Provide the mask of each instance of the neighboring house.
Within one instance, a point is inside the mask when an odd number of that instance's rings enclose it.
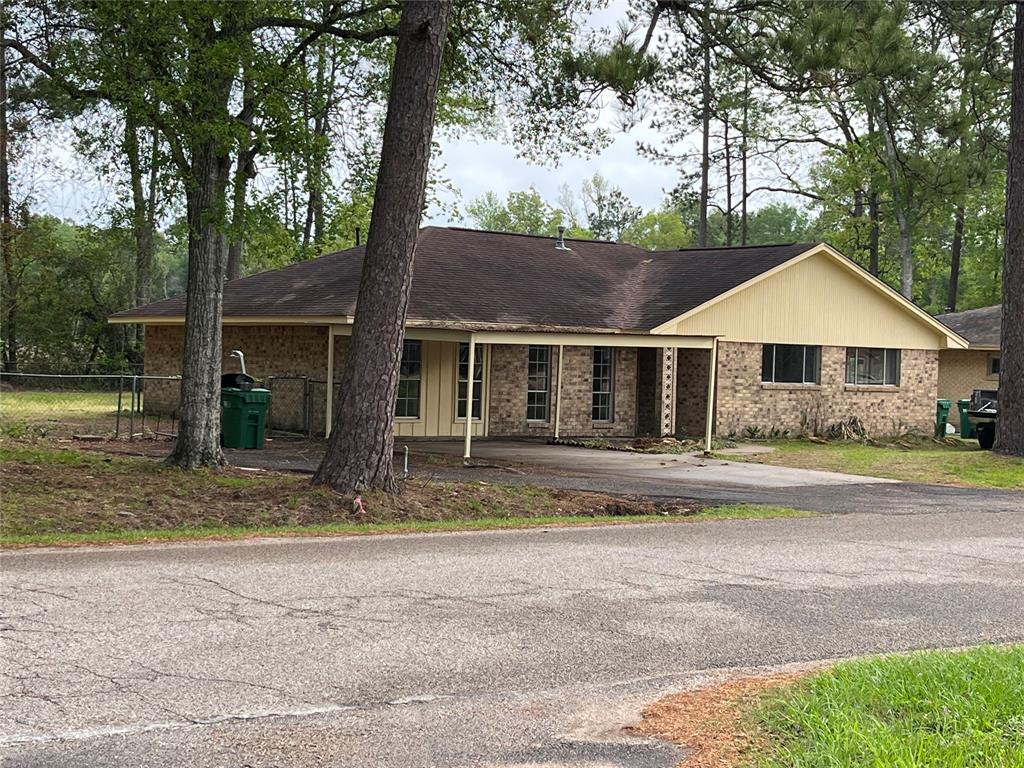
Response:
[[[625,244],[548,238],[452,228],[425,227],[419,236],[395,419],[398,437],[464,437],[469,409],[473,436],[507,437],[681,435],[731,434],[750,428],[810,431],[855,415],[876,435],[907,428],[932,431],[940,351],[967,348],[962,338],[824,243],[649,251]],[[224,368],[234,369],[227,352],[243,349],[250,374],[273,378],[275,425],[291,421],[322,435],[331,420],[332,398],[349,343],[364,249],[359,247],[227,283],[224,292]],[[184,297],[177,297],[113,315],[112,322],[146,324],[146,373],[178,374],[183,348]],[[175,406],[175,393],[152,386],[147,391],[147,405]]]
[[[936,318],[968,341],[969,349],[952,349],[941,351],[939,357],[938,397],[953,401],[949,422],[959,429],[959,424],[956,401],[969,398],[974,389],[998,389],[1000,356],[1001,304],[978,309],[940,315]]]

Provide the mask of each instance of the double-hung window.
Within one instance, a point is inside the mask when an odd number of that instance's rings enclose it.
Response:
[[[901,350],[897,349],[873,348],[852,348],[847,348],[846,365],[846,383],[850,385],[867,386],[899,386],[900,376]]]
[[[457,403],[457,418],[466,419],[467,391],[469,384],[469,344],[461,341],[458,348]],[[474,371],[472,389],[472,418],[481,419],[482,404],[483,358],[483,348],[477,345],[474,351]]]
[[[592,409],[592,420],[611,422],[613,417],[614,351],[612,347],[593,347]]]
[[[422,342],[418,340],[406,340],[403,345],[403,349],[399,375],[398,392],[395,409],[395,418],[419,419],[420,415],[420,410],[422,366]]]
[[[762,355],[762,382],[775,383],[820,384],[821,352],[820,346],[802,345],[764,344]]]
[[[527,419],[531,421],[547,421],[549,413],[550,391],[550,373],[551,361],[550,346],[544,345],[529,345],[528,352],[527,387]]]

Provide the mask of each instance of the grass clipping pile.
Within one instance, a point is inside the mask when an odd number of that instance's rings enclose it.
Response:
[[[525,485],[426,482],[414,478],[404,482],[400,496],[369,492],[357,500],[311,485],[308,477],[268,472],[253,472],[230,468],[183,472],[150,458],[44,447],[2,446],[0,450],[5,490],[0,499],[0,530],[7,536],[185,528],[307,526],[337,523],[402,523],[513,518],[573,518],[605,516],[688,515],[701,511],[698,504],[659,505],[649,501],[616,498],[600,494],[560,491]]]

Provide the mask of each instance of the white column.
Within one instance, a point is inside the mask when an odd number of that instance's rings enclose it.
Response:
[[[710,360],[708,382],[705,439],[705,453],[710,453],[712,449],[712,442],[713,422],[715,410],[715,398],[716,380],[718,339],[714,338],[710,352]]]
[[[554,439],[557,440],[560,434],[560,422],[561,400],[564,345],[558,345],[558,357],[556,389],[555,413],[554,414]]]
[[[471,457],[471,444],[473,424],[472,419],[473,386],[475,363],[475,335],[471,333],[469,337],[468,348],[468,367],[467,400],[464,443],[464,460],[468,461]]]
[[[334,345],[334,326],[329,324],[328,329],[327,372],[326,383],[325,418],[325,438],[330,436],[333,418],[333,401]]]
[[[660,423],[659,428],[659,436],[666,437],[675,435],[675,417],[677,349],[670,347],[660,349],[660,363],[658,392],[659,402],[658,414]]]

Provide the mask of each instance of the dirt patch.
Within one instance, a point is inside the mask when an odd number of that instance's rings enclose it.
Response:
[[[688,747],[692,752],[679,764],[679,768],[735,768],[743,764],[744,757],[754,748],[760,745],[759,737],[748,721],[748,713],[769,691],[792,683],[805,676],[808,672],[800,672],[738,678],[712,687],[675,694],[652,704],[644,710],[642,722],[631,729],[634,733],[659,738]]]
[[[391,523],[453,521],[492,518],[569,518],[642,515],[685,516],[701,512],[701,504],[684,502],[664,504],[642,499],[487,482],[443,482],[419,479],[405,481],[398,496],[370,492],[356,500],[310,484],[309,476],[231,468],[185,472],[162,464],[167,445],[153,457],[128,454],[152,448],[151,443],[121,444],[123,454],[97,450],[95,445],[21,444],[0,442],[0,462],[4,491],[0,501],[0,532],[6,535],[81,533],[175,528],[305,526],[338,523]]]

